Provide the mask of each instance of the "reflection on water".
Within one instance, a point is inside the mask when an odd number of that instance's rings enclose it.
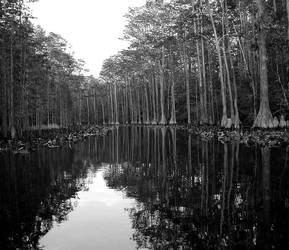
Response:
[[[92,180],[93,182],[89,187],[89,191],[83,191],[78,193],[78,203],[76,208],[69,215],[68,221],[59,225],[58,227],[54,227],[49,233],[40,240],[40,244],[45,249],[65,249],[69,250],[90,249],[135,249],[136,245],[131,239],[131,227],[129,221],[128,213],[126,211],[127,207],[132,207],[136,204],[133,199],[125,199],[121,193],[107,187],[103,175],[105,167],[97,171]]]
[[[93,138],[72,147],[53,150],[41,150],[37,153],[29,155],[0,155],[0,249],[91,249],[256,249],[289,249],[289,148],[272,148],[248,147],[234,143],[223,144],[216,141],[207,141],[172,128],[121,127],[110,131],[106,136]]]

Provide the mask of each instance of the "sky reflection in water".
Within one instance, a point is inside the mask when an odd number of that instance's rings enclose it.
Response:
[[[109,131],[106,136],[89,138],[87,141],[73,145],[72,149],[67,147],[53,150],[41,150],[30,155],[0,155],[1,166],[0,171],[0,249],[118,249],[269,249],[289,249],[289,168],[288,164],[289,148],[261,148],[256,145],[249,147],[235,143],[221,143],[217,141],[207,141],[173,128],[122,127]]]
[[[105,250],[112,249],[135,249],[136,245],[130,238],[132,237],[132,229],[129,220],[128,214],[125,209],[134,206],[134,201],[132,199],[128,199],[120,192],[108,188],[104,179],[103,180],[104,169],[100,169],[94,175],[92,171],[89,175],[91,179],[92,184],[89,185],[89,190],[79,192],[75,210],[70,213],[68,220],[61,224],[53,227],[51,231],[40,240],[40,245],[44,247],[44,249],[59,250],[65,249],[70,250],[87,249],[101,249]]]

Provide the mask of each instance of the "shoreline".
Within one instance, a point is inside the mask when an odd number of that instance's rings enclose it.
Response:
[[[237,129],[226,129],[215,126],[201,126],[182,124],[169,125],[135,124],[124,124],[116,125],[110,124],[112,125],[96,125],[79,127],[73,127],[65,129],[51,129],[39,131],[27,131],[25,136],[20,139],[11,140],[5,139],[0,139],[0,152],[12,152],[15,154],[27,154],[36,150],[40,147],[53,148],[57,148],[84,140],[91,136],[105,135],[110,130],[116,127],[142,127],[165,128],[173,128],[177,130],[185,131],[189,134],[199,136],[204,140],[217,140],[223,143],[234,142],[247,145],[248,146],[256,144],[263,146],[289,146],[289,129],[286,128],[282,129],[266,129],[248,128],[236,130]]]
[[[101,126],[96,125],[92,126],[74,127],[62,129],[50,129],[38,131],[35,130],[31,131],[26,131],[24,136],[21,138],[12,140],[6,139],[0,139],[0,152],[11,152],[11,151],[15,154],[27,154],[36,151],[39,147],[52,149],[55,148],[59,148],[65,145],[69,145],[84,140],[90,136],[103,135],[110,129],[109,126]]]

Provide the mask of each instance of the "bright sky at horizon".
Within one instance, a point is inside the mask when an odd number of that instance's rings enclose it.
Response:
[[[60,34],[72,47],[72,49],[75,53],[76,58],[83,59],[86,63],[86,67],[93,76],[98,77],[103,61],[107,58],[115,54],[122,49],[126,48],[128,44],[124,41],[120,41],[125,24],[125,20],[124,16],[127,12],[129,7],[140,6],[144,4],[146,0],[59,0],[41,0],[29,4],[33,15],[36,18],[33,22],[40,25],[46,31]]]

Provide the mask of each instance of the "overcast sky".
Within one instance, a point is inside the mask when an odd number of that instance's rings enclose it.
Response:
[[[125,25],[125,20],[123,16],[127,11],[129,7],[139,6],[145,3],[145,0],[40,0],[30,5],[33,14],[37,19],[33,21],[44,28],[48,32],[53,32],[59,34],[68,41],[75,53],[76,58],[85,60],[86,64],[86,68],[90,70],[90,73],[97,77],[101,69],[103,60],[116,53],[127,46],[125,42],[119,40]]]

